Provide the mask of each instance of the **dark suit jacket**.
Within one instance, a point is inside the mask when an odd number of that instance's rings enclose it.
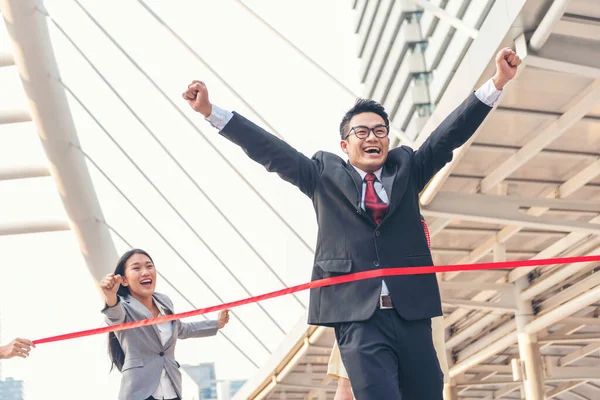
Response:
[[[225,137],[238,145],[254,160],[297,187],[312,200],[318,221],[318,235],[312,275],[312,280],[381,268],[396,268],[433,265],[420,218],[419,193],[439,169],[452,159],[452,151],[466,142],[492,109],[472,94],[444,120],[416,152],[405,145],[391,150],[383,167],[382,182],[389,199],[389,212],[379,226],[361,208],[362,182],[360,176],[352,166],[336,155],[322,151],[316,153],[311,159],[298,152],[292,147],[236,113],[220,133]],[[380,279],[371,279],[311,290],[308,323],[319,325],[332,325],[336,323],[367,320],[377,307],[382,284]],[[431,318],[442,314],[438,284],[434,274],[388,277],[384,278],[395,306],[402,317],[408,320]]]

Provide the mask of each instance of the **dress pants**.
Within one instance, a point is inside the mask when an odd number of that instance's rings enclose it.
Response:
[[[443,376],[432,340],[431,319],[409,321],[402,319],[395,309],[382,309],[378,308],[369,320],[336,324],[335,331],[343,362],[347,370],[356,400],[443,400]]]

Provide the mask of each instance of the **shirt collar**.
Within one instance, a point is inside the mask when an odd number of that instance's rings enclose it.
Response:
[[[364,179],[367,174],[367,172],[366,172],[351,164],[350,164],[360,175],[362,180],[364,180]],[[374,173],[377,179],[377,180],[381,182],[381,179],[382,167],[376,171]]]
[[[159,310],[159,315],[167,315],[167,311],[165,307],[163,307],[153,296],[153,301]]]

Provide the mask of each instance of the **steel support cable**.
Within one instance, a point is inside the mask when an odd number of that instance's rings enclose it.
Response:
[[[232,222],[210,197],[206,193],[191,176],[187,171],[166,148],[164,145],[125,101],[92,63],[78,46],[73,41],[57,22],[50,18],[53,23],[71,43],[94,70],[125,105],[128,109],[165,152],[196,188],[215,209],[228,224],[238,235],[242,240],[284,287],[289,287],[267,261],[260,255],[258,251]],[[246,291],[251,295],[240,281],[231,272],[214,252],[208,246],[195,230],[188,224],[184,217],[182,217],[178,211],[173,209],[182,219],[194,233],[207,247]],[[135,163],[117,143],[111,135],[105,131],[109,137],[119,148],[135,166],[139,169]],[[71,94],[82,106],[91,116],[91,113],[82,104],[72,90],[68,89]],[[153,186],[165,200],[170,204],[162,192],[156,188],[140,169],[142,174]],[[294,294],[294,298],[303,309],[307,308],[302,302],[298,296]],[[284,334],[286,332],[274,321],[273,321]],[[64,82],[61,82],[64,86]]]
[[[199,308],[172,283],[161,273],[157,269],[157,274],[177,293],[194,309],[198,309]],[[260,366],[252,360],[249,355],[245,352],[231,339],[224,333],[220,329],[218,334],[220,334],[251,363],[257,368]],[[130,248],[134,248],[133,247],[130,242],[125,239],[117,230],[105,221],[98,220],[98,222],[103,224]],[[206,320],[208,320],[208,317],[204,315],[201,316]]]
[[[219,81],[229,90],[253,113],[263,122],[270,132],[283,139],[283,136],[270,124],[266,120],[249,102],[245,100],[243,96],[238,92],[214,69],[178,34],[157,14],[146,4],[142,1],[138,0],[141,6],[160,24],[191,54],[206,67],[206,69],[216,76]]]
[[[137,63],[132,63],[148,80],[153,86],[163,97],[188,123],[205,141],[208,145],[232,170],[257,196],[275,215],[305,247],[309,251],[314,254],[314,250],[301,236],[265,198],[260,193],[246,178],[227,158],[207,137],[195,124],[168,96],[149,76]],[[137,115],[114,87],[108,81],[83,52],[73,41],[54,19],[44,12],[39,10],[50,19],[50,20],[76,49],[88,64],[105,83],[117,97],[134,116],[183,173],[189,178],[197,189],[202,192],[202,190],[197,183],[189,174],[170,152]]]
[[[175,163],[203,196],[236,233],[267,268],[284,287],[289,287],[274,269],[259,253],[256,249],[219,207],[197,183],[182,165],[180,165],[166,148],[156,135],[151,134],[153,138],[157,141],[160,146]],[[73,0],[82,10],[94,24],[109,40],[128,60],[152,85],[160,91],[163,97],[167,97],[152,78],[145,71],[114,38],[91,14],[87,9],[80,4],[78,0]],[[298,296],[294,294],[293,297],[303,309],[307,309]],[[273,321],[284,334],[286,332],[274,321]],[[111,138],[115,144],[115,140]]]
[[[356,94],[348,87],[340,81],[333,75],[308,55],[296,45],[281,33],[241,0],[235,0],[239,4],[271,31],[291,47],[306,60],[327,76],[331,80],[335,83],[348,94],[355,98],[360,97],[360,96]]]
[[[180,170],[190,181],[194,186],[214,208],[219,214],[258,258],[284,287],[289,287],[274,269],[233,223],[219,207],[198,184],[195,180],[167,149],[166,147],[119,94],[87,57],[83,51],[79,48],[59,24],[50,17],[49,18],[61,33],[65,36],[87,62],[133,115],[158,144],[161,148]],[[306,308],[298,296],[294,294],[293,297],[304,310]],[[117,142],[109,135],[115,144]],[[71,90],[69,90],[72,95],[76,97]],[[150,80],[152,78],[146,77]],[[155,86],[156,84],[152,81]]]
[[[154,225],[145,215],[104,171],[95,161],[90,155],[85,152],[81,146],[71,143],[72,146],[82,153],[82,154],[98,171],[110,184],[125,200],[138,214],[177,256],[221,303],[226,302],[221,297],[202,277],[181,254],[173,245]],[[232,311],[232,314],[238,318],[240,322],[265,350],[270,354],[272,353],[262,340],[247,326],[243,320]]]
[[[179,218],[212,255],[218,261],[245,292],[249,296],[254,296],[216,253],[211,247],[192,226],[187,220],[146,174],[108,131],[104,126],[87,107],[68,85],[59,79],[59,81],[65,89],[76,101],[88,115],[135,168],[152,187]],[[285,335],[285,331],[271,315],[261,304],[257,304],[258,306],[281,332]]]

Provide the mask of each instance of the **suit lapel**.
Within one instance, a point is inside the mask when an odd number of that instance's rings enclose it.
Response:
[[[172,334],[171,336],[166,343],[165,342],[164,349],[165,349],[169,348],[171,346],[174,339],[176,337],[177,325],[179,322],[177,319],[176,321],[172,321]],[[158,296],[154,296],[155,301],[157,301],[165,310],[167,315],[170,315],[174,313],[172,309],[164,302],[159,300]]]
[[[396,167],[392,165],[393,166],[388,166],[384,165],[381,176],[382,184],[385,190],[388,200],[390,208],[390,213],[393,205],[392,199],[395,177],[396,179]]]
[[[362,180],[360,175],[353,166],[349,163],[345,163],[344,170],[350,175],[353,185],[348,185],[344,183],[347,180],[341,181],[342,189],[346,195],[358,211],[361,211],[362,185]]]
[[[347,196],[353,203],[357,211],[357,213],[367,220],[370,223],[374,226],[376,226],[376,224],[372,217],[364,210],[362,209],[361,205],[363,185],[363,181],[360,175],[352,165],[349,162],[345,164],[345,169],[352,179],[355,187],[347,187],[343,189]],[[347,194],[351,192],[351,195]]]
[[[150,310],[140,302],[132,296],[130,295],[128,298],[127,302],[131,304],[145,319],[154,318]],[[161,346],[162,348],[162,343],[159,331],[157,325],[152,325],[150,326],[156,335],[156,338]]]
[[[402,165],[397,163],[396,160],[391,160],[389,154],[388,159],[384,165],[382,172],[382,183],[388,197],[389,205],[389,210],[384,220],[393,213],[396,207],[402,198],[406,190],[408,180],[409,170],[407,172],[408,165]]]

